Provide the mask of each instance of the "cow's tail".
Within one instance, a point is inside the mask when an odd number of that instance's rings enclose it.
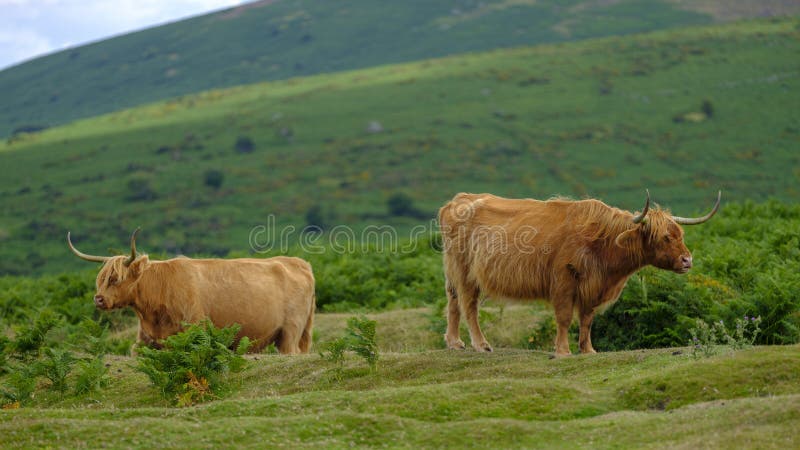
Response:
[[[298,345],[301,353],[308,353],[311,346],[313,337],[312,333],[313,327],[313,323],[316,306],[316,297],[315,292],[312,296],[312,300],[306,324],[301,334],[300,339]]]

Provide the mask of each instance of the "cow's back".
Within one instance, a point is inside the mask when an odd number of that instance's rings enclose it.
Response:
[[[176,259],[163,262],[172,264],[175,271],[183,274],[191,288],[193,298],[187,299],[217,326],[225,326],[237,323],[242,326],[242,334],[267,342],[289,321],[303,327],[314,304],[314,278],[310,264],[299,258],[280,256],[266,259],[249,258],[235,259]]]
[[[508,199],[488,194],[465,194],[461,193],[442,207],[439,214],[442,230],[446,271],[448,276],[476,285],[487,296],[517,299],[548,298],[555,287],[550,282],[557,278],[555,271],[566,270],[568,261],[580,248],[579,237],[572,232],[570,217],[576,213],[578,202],[559,199],[543,201],[531,199]]]

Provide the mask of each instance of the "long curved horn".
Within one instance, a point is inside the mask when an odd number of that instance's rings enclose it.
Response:
[[[141,228],[142,227],[137,227],[133,233],[132,232],[131,241],[131,253],[129,258],[125,261],[124,265],[126,266],[130,265],[136,258],[137,256],[136,244],[135,243],[136,237]]]
[[[96,256],[85,254],[81,252],[75,248],[71,241],[71,235],[68,230],[67,240],[69,247],[74,254],[82,259],[93,262],[104,262],[111,258],[110,257]]]
[[[721,189],[718,193],[718,197],[715,204],[713,208],[709,213],[704,216],[697,218],[685,218],[676,216],[672,216],[672,218],[676,223],[684,225],[694,225],[703,223],[710,219],[717,211],[720,205],[721,197]]]
[[[647,196],[645,205],[641,213],[633,218],[633,222],[634,224],[638,224],[642,222],[646,216],[647,212],[648,214],[650,204],[650,200],[649,189],[646,189],[646,192]]]

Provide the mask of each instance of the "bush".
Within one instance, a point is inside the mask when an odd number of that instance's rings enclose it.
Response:
[[[214,169],[210,169],[204,172],[204,184],[216,190],[220,189],[224,179],[224,175],[222,171]]]
[[[320,354],[322,358],[333,362],[337,364],[337,372],[341,372],[344,359],[344,355],[346,351],[352,351],[365,360],[368,364],[371,371],[377,370],[377,366],[379,355],[376,340],[376,321],[371,320],[364,316],[349,318],[344,336],[330,342]]]
[[[21,125],[14,128],[11,133],[11,137],[24,133],[34,133],[45,130],[50,127],[49,125],[39,124],[24,124],[26,125]]]
[[[65,350],[54,348],[46,348],[44,351],[44,357],[38,361],[36,372],[51,381],[51,388],[63,393],[67,391],[67,378],[77,360],[71,352]]]
[[[216,328],[209,320],[199,324],[187,325],[185,330],[166,339],[162,351],[142,346],[139,351],[137,370],[147,375],[152,384],[156,386],[164,397],[175,399],[177,405],[187,406],[216,396],[224,387],[227,376],[230,372],[239,372],[244,368],[246,361],[242,356],[250,346],[250,340],[246,337],[241,339],[235,351],[230,349],[240,328],[237,324],[226,328]]]
[[[363,308],[375,310],[390,307],[406,307],[423,306],[444,296],[444,280],[441,266],[443,257],[431,247],[431,242],[421,239],[414,244],[413,248],[395,252],[384,249],[378,250],[375,245],[357,244],[355,251],[342,253],[329,249],[321,254],[299,254],[308,260],[314,268],[316,281],[317,305],[325,311],[351,311],[356,308]],[[407,241],[399,244],[407,247]]]
[[[557,330],[555,319],[552,313],[544,319],[531,332],[527,334],[523,340],[522,346],[531,350],[536,350],[550,352],[554,350]],[[578,334],[579,332],[577,322],[573,322],[568,329],[568,341],[572,351],[577,351]]]
[[[734,325],[734,329],[730,332],[725,326],[723,321],[721,320],[710,325],[701,319],[696,319],[696,327],[691,329],[690,332],[692,337],[689,343],[691,350],[691,355],[696,359],[702,357],[708,357],[716,354],[718,345],[727,345],[734,351],[743,349],[751,346],[756,340],[760,332],[761,317],[749,317],[745,315],[743,318],[737,318]]]
[[[149,178],[141,176],[136,176],[129,179],[127,186],[127,194],[126,199],[129,201],[150,201],[156,199],[157,195],[150,182]]]
[[[12,405],[18,407],[31,399],[36,388],[36,375],[30,367],[20,367],[19,369],[12,372],[5,378],[2,387],[0,387],[0,395],[4,400],[3,405],[4,409],[8,405]]]
[[[8,344],[9,349],[21,360],[30,360],[37,357],[42,352],[48,333],[62,322],[61,317],[56,313],[49,309],[44,309],[38,315],[32,325],[23,325],[18,330],[14,341]]]
[[[11,340],[7,337],[3,335],[0,335],[0,376],[9,371],[9,364],[8,357],[6,352],[8,347],[10,347]]]
[[[327,228],[327,222],[324,216],[322,208],[320,205],[312,205],[307,211],[305,215],[306,228],[315,231],[321,231]]]
[[[49,388],[63,395],[69,390],[69,378],[77,365],[75,393],[80,394],[99,389],[108,383],[107,369],[102,362],[103,355],[114,344],[114,340],[108,338],[107,326],[103,326],[90,319],[85,319],[78,325],[72,325],[60,314],[51,309],[43,308],[30,323],[18,326],[16,335],[13,340],[3,336],[0,340],[0,374],[6,373],[0,393],[5,402],[4,407],[16,408],[30,400],[36,388],[37,382],[42,377],[50,381]],[[89,358],[81,355],[92,354]]]
[[[234,147],[237,152],[242,153],[249,153],[253,152],[255,148],[255,144],[253,140],[249,137],[245,136],[239,136],[236,141]]]
[[[414,217],[419,214],[418,210],[414,207],[412,198],[407,194],[400,192],[391,195],[387,200],[388,213],[394,216],[407,216]]]
[[[707,99],[704,99],[701,105],[701,110],[708,118],[712,118],[714,114],[714,109],[713,105],[711,101]]]
[[[105,366],[103,356],[100,357],[79,361],[77,365],[75,384],[75,393],[79,395],[98,391],[107,386],[110,380],[108,373],[108,368]]]
[[[103,325],[91,319],[85,319],[78,325],[76,330],[71,334],[70,339],[73,343],[81,346],[88,353],[95,356],[101,356],[107,353],[113,353],[114,342],[109,336],[107,325]]]

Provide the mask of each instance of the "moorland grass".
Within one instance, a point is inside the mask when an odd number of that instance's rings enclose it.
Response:
[[[129,357],[116,357],[111,360],[112,383],[109,388],[94,395],[64,400],[52,397],[35,398],[33,406],[0,413],[0,443],[6,448],[32,446],[189,447],[231,446],[328,447],[493,447],[697,447],[732,448],[736,447],[785,448],[798,442],[793,430],[800,419],[800,347],[758,347],[701,360],[692,359],[685,348],[619,352],[552,360],[546,353],[496,347],[498,352],[486,355],[470,351],[431,350],[407,353],[383,352],[377,373],[369,370],[353,356],[346,359],[344,377],[331,377],[332,365],[314,354],[302,356],[260,355],[251,358],[250,367],[232,381],[233,390],[221,400],[183,409],[167,406],[141,374],[133,372]]]

